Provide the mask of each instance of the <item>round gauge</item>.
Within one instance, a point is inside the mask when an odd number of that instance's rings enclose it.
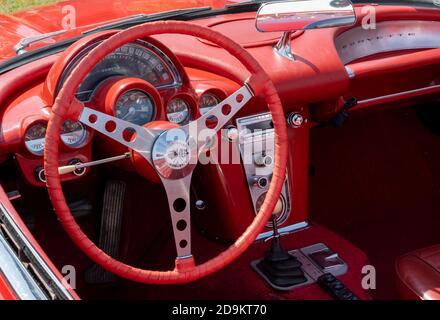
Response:
[[[211,93],[204,93],[200,98],[199,103],[200,107],[200,111],[201,115],[203,115],[208,112],[215,106],[221,102],[219,98],[215,95]]]
[[[47,127],[45,123],[39,122],[28,127],[25,133],[25,145],[28,150],[32,153],[36,155],[43,155],[44,151],[45,136]]]
[[[139,125],[143,125],[153,120],[155,113],[155,106],[154,102],[150,96],[143,91],[139,90],[130,90],[121,95],[118,99],[115,106],[115,116],[120,119]]]
[[[277,224],[281,224],[285,222],[288,217],[288,210],[286,210],[285,201],[283,196],[281,195],[274,209],[273,213],[276,217]],[[265,192],[259,196],[256,202],[255,206],[257,213],[259,212],[264,201],[267,193]],[[272,226],[272,220],[269,220],[267,226],[270,227]]]
[[[87,131],[82,123],[76,121],[66,120],[63,125],[61,135],[61,140],[68,146],[72,148],[78,148],[82,147],[87,139]]]
[[[169,121],[174,123],[181,124],[185,124],[189,121],[190,108],[188,104],[184,99],[178,98],[174,98],[168,103],[167,108],[167,117]]]

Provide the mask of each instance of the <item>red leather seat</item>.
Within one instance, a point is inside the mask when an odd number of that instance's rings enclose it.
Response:
[[[396,263],[397,283],[398,290],[401,298],[406,299],[440,300],[440,245],[436,245],[434,246],[418,250],[404,255],[397,259]]]

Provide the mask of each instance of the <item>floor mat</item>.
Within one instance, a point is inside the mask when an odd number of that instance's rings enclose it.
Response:
[[[440,136],[434,134],[425,128],[419,120],[414,109],[398,109],[377,112],[370,112],[351,116],[342,128],[325,127],[312,129],[311,136],[311,164],[314,168],[310,183],[310,210],[312,219],[334,230],[365,251],[377,271],[377,288],[372,294],[375,299],[392,299],[397,298],[394,286],[394,261],[400,254],[440,242]]]
[[[269,287],[264,280],[260,278],[250,266],[252,260],[262,257],[269,244],[264,242],[254,244],[241,256],[234,262],[222,270],[208,277],[189,284],[168,286],[146,285],[125,281],[116,286],[103,290],[99,287],[89,288],[81,294],[85,298],[99,299],[112,298],[125,299],[129,298],[144,299],[183,299],[222,300],[235,299],[242,300],[246,299],[267,300],[291,300],[295,299],[304,300],[326,300],[332,298],[316,285],[310,285],[287,292],[278,292]],[[367,262],[366,255],[360,250],[328,229],[315,225],[305,230],[283,237],[283,246],[289,250],[303,247],[317,243],[322,242],[335,251],[348,263],[348,273],[338,278],[346,284],[346,286],[363,299],[370,299],[369,295],[361,288],[362,268]],[[204,243],[194,254],[196,258],[202,256],[211,255],[215,252],[224,249],[221,245],[207,240],[201,235],[194,232],[193,243]],[[162,250],[162,256],[158,255],[149,257],[156,261],[167,260],[170,251]]]

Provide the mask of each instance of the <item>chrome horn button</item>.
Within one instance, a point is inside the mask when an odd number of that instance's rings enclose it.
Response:
[[[191,145],[189,135],[183,130],[179,128],[171,129],[164,132],[158,137],[154,143],[152,151],[152,161],[155,168],[162,177],[166,179],[180,179],[190,174],[193,170],[197,163],[197,154],[196,150],[197,148],[195,143]]]

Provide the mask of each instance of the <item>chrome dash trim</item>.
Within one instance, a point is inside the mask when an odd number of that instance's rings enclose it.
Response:
[[[359,100],[356,106],[349,110],[352,111],[359,110],[371,106],[384,104],[403,99],[408,99],[413,98],[424,95],[434,94],[438,94],[440,91],[440,85],[434,85],[426,87],[420,88],[404,91],[376,97]]]
[[[340,58],[344,65],[361,58],[380,53],[404,50],[419,49],[431,49],[440,47],[440,21],[400,20],[390,21],[378,22],[375,28],[370,29],[366,29],[361,26],[350,29],[337,36],[335,40],[335,46]]]

